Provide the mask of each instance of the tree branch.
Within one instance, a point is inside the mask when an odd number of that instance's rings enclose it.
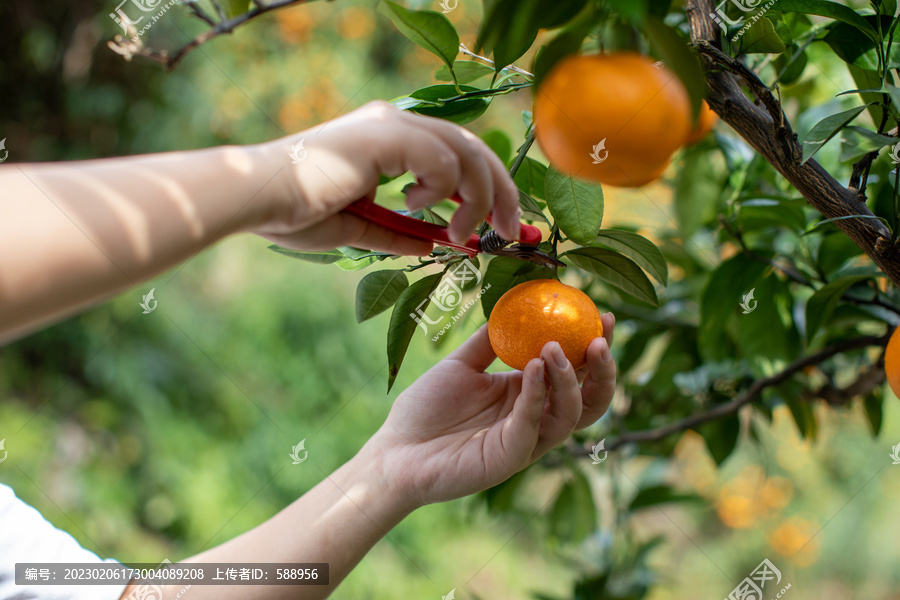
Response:
[[[828,218],[845,217],[855,215],[872,215],[858,189],[844,187],[813,159],[801,164],[802,150],[783,112],[780,102],[755,74],[738,61],[726,55],[717,47],[720,30],[709,16],[714,8],[711,0],[686,0],[685,8],[691,28],[692,39],[697,46],[707,70],[706,78],[709,89],[707,101],[712,109],[797,189],[810,205]],[[845,219],[835,222],[874,262],[896,285],[900,286],[900,251],[894,243],[889,229],[877,219],[864,218],[860,219]],[[750,100],[735,80],[735,75],[739,76],[757,98],[762,107]]]
[[[890,335],[883,336],[863,336],[842,341],[811,355],[796,360],[779,372],[771,376],[757,380],[748,388],[729,402],[717,405],[707,411],[695,414],[660,428],[625,433],[605,444],[605,450],[611,451],[629,443],[657,441],[675,433],[687,430],[707,422],[726,417],[735,413],[743,406],[751,402],[766,388],[780,385],[808,366],[816,365],[838,354],[851,350],[875,346],[885,346]],[[854,392],[852,385],[843,392]],[[873,368],[878,370],[878,363]],[[867,385],[870,380],[866,379]]]
[[[211,29],[199,35],[175,52],[170,54],[167,50],[157,51],[144,45],[133,28],[129,26],[129,38],[117,34],[113,41],[106,43],[111,49],[129,61],[135,56],[141,56],[160,63],[169,71],[175,68],[189,52],[220,35],[232,33],[234,29],[263,14],[296,4],[300,4],[310,0],[275,0],[265,5],[261,0],[254,0],[252,8],[247,12],[229,19],[225,15],[217,2],[212,2],[220,17],[217,21],[193,2],[186,3],[192,15],[211,25]]]

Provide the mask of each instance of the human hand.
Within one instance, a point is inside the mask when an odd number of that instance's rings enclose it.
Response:
[[[432,248],[432,243],[400,236],[340,210],[355,200],[374,197],[380,175],[395,176],[411,170],[420,183],[410,190],[406,199],[407,207],[412,211],[459,193],[463,201],[451,220],[448,233],[453,241],[464,242],[476,227],[489,213],[493,213],[493,223],[501,237],[511,240],[519,236],[518,190],[499,159],[477,136],[452,123],[403,111],[383,102],[373,102],[344,116],[312,129],[258,146],[263,163],[285,165],[262,192],[262,204],[272,207],[263,224],[253,231],[283,246],[299,250],[325,250],[344,245],[405,255],[428,255]],[[307,154],[299,164],[292,164],[290,154],[292,146],[302,140]]]
[[[532,359],[524,370],[491,374],[483,372],[496,358],[489,341],[485,325],[459,348],[426,373],[398,397],[385,423],[367,445],[377,452],[384,476],[398,496],[414,506],[449,500],[477,492],[502,482],[566,440],[572,432],[592,424],[606,412],[614,394],[616,382],[616,367],[609,351],[615,324],[614,315],[608,313],[602,316],[604,336],[593,340],[587,351],[588,365],[576,372],[555,341],[545,344],[540,359]]]

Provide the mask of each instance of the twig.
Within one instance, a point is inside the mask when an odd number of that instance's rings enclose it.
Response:
[[[185,2],[184,4],[186,5],[193,15],[197,17],[213,27],[217,26],[217,22],[200,6],[198,2]]]
[[[777,100],[769,89],[740,63],[716,48],[722,32],[711,16],[715,8],[713,0],[685,0],[685,10],[691,30],[691,39],[698,49],[705,69],[708,89],[707,100],[711,109],[800,192],[809,204],[829,219],[838,219],[835,225],[851,238],[896,285],[900,286],[900,251],[889,228],[877,219],[840,219],[851,215],[873,215],[856,190],[842,185],[814,159],[801,162],[802,150]],[[758,102],[752,101],[736,80],[735,73],[750,87]]]
[[[218,2],[214,0],[212,3],[220,17],[218,22],[196,6],[194,2],[188,3],[192,14],[211,25],[211,29],[199,35],[173,53],[169,53],[167,50],[157,51],[131,39],[131,32],[127,39],[118,34],[113,41],[107,44],[112,50],[124,56],[129,62],[133,56],[142,56],[161,64],[169,71],[175,68],[185,57],[192,50],[221,35],[232,33],[234,29],[259,16],[291,5],[304,3],[311,0],[275,0],[268,4],[254,0],[253,7],[248,12],[228,19]]]
[[[702,424],[734,414],[738,409],[752,401],[766,388],[779,385],[808,366],[816,365],[833,356],[851,350],[886,344],[889,335],[882,336],[863,336],[842,341],[811,355],[796,360],[779,372],[771,376],[757,380],[747,389],[729,402],[717,405],[705,412],[699,413],[659,428],[625,433],[605,444],[605,449],[611,451],[629,443],[657,441],[675,433],[687,430]]]
[[[464,54],[482,61],[492,66],[495,65],[494,61],[471,51],[463,44],[460,44],[460,52]],[[533,74],[514,65],[507,65],[505,69],[530,78],[534,78]]]
[[[779,97],[776,98],[766,84],[751,70],[738,60],[727,55],[705,40],[698,40],[696,45],[699,52],[709,57],[716,63],[742,78],[747,84],[755,96],[764,106],[769,113],[776,131],[776,134],[782,142],[784,150],[790,155],[794,155],[793,131],[789,122],[784,114]]]

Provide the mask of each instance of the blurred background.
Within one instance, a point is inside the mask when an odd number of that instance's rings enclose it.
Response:
[[[385,314],[358,326],[354,317],[355,286],[364,274],[291,260],[267,250],[265,241],[246,236],[227,240],[172,271],[83,314],[0,349],[0,434],[10,455],[0,466],[0,480],[92,551],[126,562],[175,561],[233,537],[273,515],[353,455],[380,425],[396,395],[483,321],[479,310],[439,346],[417,334],[393,392],[386,394]],[[609,545],[615,515],[604,502],[611,490],[664,481],[699,501],[648,508],[630,525],[641,540],[665,539],[650,550],[637,576],[651,585],[650,598],[723,597],[733,588],[734,573],[748,572],[766,556],[783,570],[792,598],[898,598],[900,466],[891,466],[887,453],[900,439],[900,411],[894,398],[885,403],[882,433],[873,440],[860,410],[818,407],[815,439],[800,436],[786,408],[776,409],[774,424],[757,446],[740,442],[734,455],[718,467],[699,436],[689,431],[677,442],[672,460],[621,453],[585,470],[600,514],[594,532],[580,543],[569,543],[542,513],[560,473],[545,468],[515,490],[518,501],[486,508],[485,495],[424,508],[412,515],[379,544],[333,596],[340,599],[438,598],[456,587],[456,598],[571,598],[573,585]],[[392,99],[435,81],[436,57],[409,43],[369,1],[312,2],[270,14],[193,52],[171,74],[149,61],[128,62],[105,46],[120,29],[110,18],[115,2],[5,0],[0,6],[0,139],[5,138],[10,163],[84,159],[259,142],[306,128],[376,99]],[[673,222],[672,186],[660,182],[637,192],[607,190],[605,227],[627,226],[657,240]],[[501,129],[518,144],[524,133],[520,112],[530,108],[530,92],[499,97],[474,130]],[[176,48],[203,28],[176,5],[144,38],[155,48]],[[471,48],[481,16],[481,2],[462,0],[448,16]],[[818,72],[799,82],[812,97],[831,98],[834,85]],[[289,450],[304,439],[309,460],[292,466]],[[138,302],[153,287],[159,308],[143,315]],[[724,166],[718,163],[701,177],[723,177]],[[409,2],[410,7],[440,9],[437,3]]]

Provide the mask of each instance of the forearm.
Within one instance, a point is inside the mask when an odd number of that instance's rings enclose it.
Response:
[[[2,165],[0,173],[0,342],[14,339],[153,276],[197,253],[209,244],[229,234],[253,228],[268,218],[260,193],[266,182],[284,165],[260,162],[255,147],[225,147],[194,151],[69,163]]]
[[[368,447],[288,507],[261,525],[215,548],[178,563],[329,563],[329,585],[325,586],[192,586],[190,596],[195,600],[217,599],[266,600],[297,599],[308,600],[326,598],[374,545],[379,540],[413,510],[413,506],[392,489],[381,473],[381,457]],[[171,600],[181,590],[181,586],[165,586],[163,600]],[[127,598],[132,588],[128,588],[122,597]]]

